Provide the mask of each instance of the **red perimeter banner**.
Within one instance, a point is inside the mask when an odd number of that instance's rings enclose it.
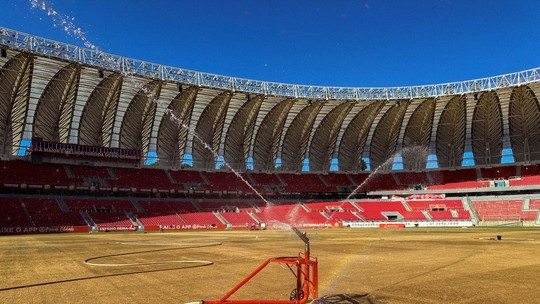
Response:
[[[135,226],[98,226],[98,231],[101,232],[117,232],[122,231],[120,232],[131,231],[137,231],[139,227]]]
[[[0,235],[8,235],[31,234],[36,234],[57,233],[61,233],[84,232],[89,232],[91,227],[85,226],[41,226],[39,227],[0,227]]]
[[[388,223],[384,224],[379,224],[379,228],[405,228],[405,224],[391,223]]]
[[[196,224],[192,225],[164,225],[160,228],[163,230],[212,230],[225,229],[226,227],[227,226],[221,224],[219,225],[213,224],[203,225]],[[156,225],[147,225],[143,227],[145,231],[159,231],[160,227]]]

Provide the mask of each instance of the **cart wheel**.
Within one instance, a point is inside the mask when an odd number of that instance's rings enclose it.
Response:
[[[292,301],[297,299],[297,290],[295,287],[290,293],[290,300]],[[301,288],[300,293],[300,298],[303,298],[304,296],[304,292]]]

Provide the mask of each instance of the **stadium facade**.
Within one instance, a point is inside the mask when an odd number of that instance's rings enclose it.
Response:
[[[467,164],[483,167],[498,166],[506,156],[518,164],[534,164],[540,160],[540,109],[537,96],[540,92],[540,75],[537,69],[480,79],[442,84],[409,87],[375,88],[324,87],[265,82],[191,71],[112,55],[18,32],[0,27],[0,154],[5,160],[26,154],[31,141],[36,138],[46,142],[136,150],[144,157],[140,164],[156,161],[159,166],[174,168],[188,165],[201,170],[214,170],[224,161],[236,170],[271,171],[297,172],[303,170],[309,161],[309,171],[325,173],[331,171],[364,172],[363,159],[372,171],[380,167],[387,171],[398,162],[404,171],[421,171],[431,167],[455,169]]]

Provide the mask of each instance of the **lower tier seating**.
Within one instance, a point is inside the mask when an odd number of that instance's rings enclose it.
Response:
[[[210,200],[199,199],[195,200],[164,198],[103,198],[26,195],[3,195],[0,199],[0,228],[18,227],[91,226],[99,231],[113,231],[130,230],[139,226],[151,228],[162,227],[166,229],[224,229],[228,226],[237,229],[245,229],[264,224],[270,228],[284,224],[302,227],[332,226],[340,222],[354,221],[359,222],[388,221],[422,222],[472,220],[471,212],[465,209],[461,199],[444,199],[397,201],[381,200],[310,202],[293,202],[281,201],[268,206],[262,201],[234,199]],[[523,220],[534,221],[538,218],[540,199],[525,201],[519,199],[509,200],[473,200],[472,204],[480,221],[500,220],[513,221]],[[227,209],[223,206],[234,206]]]
[[[411,221],[423,221],[428,220],[421,211],[410,211],[406,210],[405,206],[400,202],[389,201],[391,202],[356,202],[355,204],[363,210],[358,213],[361,217],[368,221],[402,220]]]
[[[25,227],[32,226],[31,222],[20,199],[16,197],[10,198],[0,198],[0,204],[1,212],[2,216],[0,216],[0,227]]]
[[[97,225],[99,227],[130,227],[135,225],[128,219],[127,214],[119,213],[94,212],[96,213],[88,213],[92,219]]]
[[[35,226],[39,227],[42,226],[85,226],[87,225],[80,213],[78,211],[72,212],[65,212],[61,210],[57,201],[52,198],[23,198],[22,200]]]
[[[298,226],[307,226],[325,224],[332,222],[319,212],[309,212],[297,203],[297,204],[273,206],[271,207],[262,207],[260,212],[256,213],[256,216],[263,222],[271,227],[275,225],[279,226],[280,224],[284,224]]]
[[[156,201],[138,200],[138,203],[144,211],[136,213],[136,215],[140,223],[145,226],[168,227],[175,227],[184,223],[178,215],[176,211],[170,206],[169,202],[165,201]]]
[[[536,210],[523,210],[523,200],[487,200],[485,201],[473,201],[474,207],[478,215],[480,221],[508,221],[531,220],[535,220],[537,214]]]
[[[233,228],[251,228],[253,224],[254,225],[258,225],[258,222],[255,220],[253,218],[249,213],[245,212],[222,212],[221,215]]]
[[[218,228],[222,229],[225,228],[225,224],[223,224],[215,214],[211,212],[201,212],[197,213],[189,213],[180,215],[181,219],[187,224],[185,225],[191,225],[191,226],[195,225],[204,227],[209,228]]]

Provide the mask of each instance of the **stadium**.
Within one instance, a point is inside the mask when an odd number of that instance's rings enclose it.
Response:
[[[428,303],[451,302],[532,303],[540,296],[534,284],[538,273],[538,231],[534,228],[540,225],[540,105],[540,72],[534,69],[486,78],[421,86],[374,88],[328,87],[267,82],[187,70],[104,53],[0,27],[0,229],[3,260],[0,296],[12,303],[40,297],[46,302],[129,301],[140,303],[218,299],[267,257],[295,255],[303,244],[284,226],[306,230],[319,261],[319,296],[334,294],[323,303]],[[277,268],[239,294],[245,298],[278,298],[284,296],[276,290],[293,288],[274,278],[282,269]],[[240,273],[229,272],[237,266]]]

